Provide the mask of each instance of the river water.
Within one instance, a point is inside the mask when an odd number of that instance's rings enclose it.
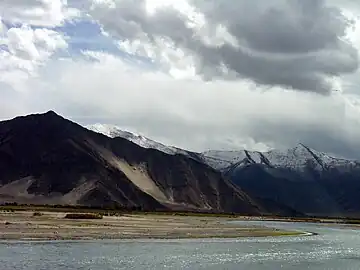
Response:
[[[341,226],[333,227],[311,224],[264,222],[258,224],[281,228],[295,229],[319,233],[319,235],[311,236],[287,237],[251,238],[233,240],[229,239],[195,240],[172,240],[100,241],[78,241],[58,242],[54,241],[42,242],[0,242],[0,270],[6,270],[14,269],[19,270],[29,269],[34,270],[62,270],[89,269],[93,270],[122,269],[235,269],[253,270],[268,269],[272,270],[289,269],[296,269],[360,270],[360,230],[345,229]]]

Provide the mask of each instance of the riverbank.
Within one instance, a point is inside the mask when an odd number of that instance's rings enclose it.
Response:
[[[258,226],[242,225],[238,225],[229,222],[237,219],[224,217],[198,216],[161,215],[151,214],[119,214],[111,216],[105,216],[101,219],[65,219],[66,213],[62,212],[46,211],[41,212],[27,211],[2,211],[0,214],[0,240],[71,240],[94,239],[128,239],[151,238],[165,239],[188,238],[226,238],[249,237],[280,236],[290,236],[302,234],[300,232],[280,230],[276,229]]]

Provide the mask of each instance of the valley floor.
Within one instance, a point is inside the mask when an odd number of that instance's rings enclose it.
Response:
[[[148,238],[168,239],[183,238],[215,238],[257,237],[266,236],[297,235],[300,232],[282,231],[270,228],[253,226],[249,227],[241,226],[229,223],[229,218],[221,217],[193,216],[162,215],[150,214],[124,214],[117,216],[105,216],[101,219],[74,220],[64,218],[67,213],[61,212],[44,211],[36,213],[32,211],[0,211],[0,240],[43,240],[110,239],[125,239]]]

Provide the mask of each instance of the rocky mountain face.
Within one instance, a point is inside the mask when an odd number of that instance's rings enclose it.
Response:
[[[173,155],[180,153],[210,166],[217,170],[248,194],[271,213],[296,214],[303,214],[319,216],[354,217],[360,216],[360,178],[360,162],[332,157],[324,153],[316,151],[302,144],[285,151],[274,150],[267,152],[245,151],[220,151],[212,150],[201,153],[195,153],[163,145],[144,137],[127,132],[123,133],[119,128],[99,125],[97,130],[113,137],[119,136],[130,140],[146,148],[153,148]]]
[[[0,122],[0,202],[105,206],[117,206],[149,210],[165,209],[180,210],[194,210],[222,212],[240,212],[244,214],[311,215],[319,216],[356,217],[360,216],[360,162],[332,157],[301,144],[285,151],[254,152],[248,151],[210,151],[198,153],[164,145],[143,136],[124,131],[114,126],[96,124],[86,128],[65,119],[53,112],[43,114],[31,115]]]
[[[204,153],[204,161],[221,171],[237,185],[253,197],[274,201],[280,204],[285,205],[295,210],[308,215],[346,217],[358,217],[360,213],[360,199],[358,195],[360,191],[360,163],[357,161],[335,158],[314,150],[304,145],[300,144],[294,148],[283,151],[270,151],[265,153],[245,151],[211,151]]]
[[[0,122],[0,202],[11,202],[41,204],[88,205],[95,206],[120,206],[126,208],[135,208],[147,210],[167,209],[188,210],[204,210],[220,212],[237,212],[245,214],[260,214],[263,210],[259,204],[244,192],[229,181],[219,172],[207,165],[185,155],[177,153],[170,154],[150,148],[144,148],[122,137],[111,138],[84,128],[77,124],[63,118],[53,112],[43,114],[31,115]]]

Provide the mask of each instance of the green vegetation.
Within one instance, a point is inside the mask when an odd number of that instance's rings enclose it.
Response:
[[[71,219],[101,219],[104,217],[100,214],[96,213],[67,213],[64,218]]]

